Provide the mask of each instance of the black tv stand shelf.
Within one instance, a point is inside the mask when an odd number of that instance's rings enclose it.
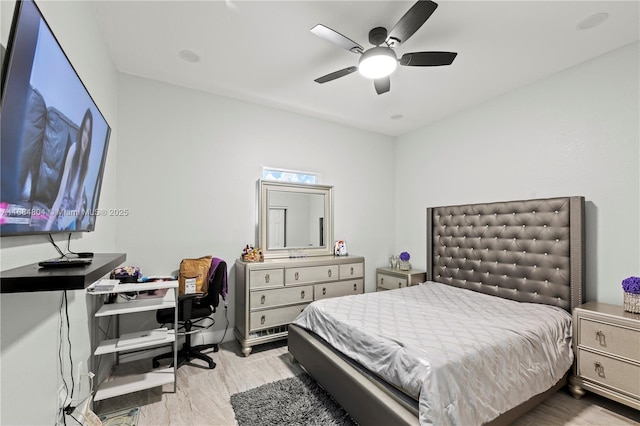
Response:
[[[36,292],[41,291],[76,290],[84,289],[108,273],[126,260],[126,253],[95,253],[91,265],[71,268],[42,268],[36,263],[0,272],[0,293]]]

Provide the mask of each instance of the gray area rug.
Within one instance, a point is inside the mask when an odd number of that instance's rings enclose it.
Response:
[[[239,426],[286,425],[324,426],[329,425],[352,426],[357,425],[337,402],[306,373],[298,376],[266,384],[250,390],[232,395],[231,401]]]

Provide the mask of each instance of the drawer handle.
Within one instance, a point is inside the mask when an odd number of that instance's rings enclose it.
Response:
[[[398,282],[398,288],[402,288],[402,282],[400,282],[402,281]]]
[[[325,295],[326,295],[326,288],[323,288],[322,290],[322,294]]]
[[[332,276],[332,272],[331,269],[329,269],[327,270],[328,274],[328,277],[331,277]]]
[[[380,280],[380,284],[383,285],[384,283],[384,278],[381,278]]]
[[[602,346],[606,346],[606,337],[604,333],[602,331],[598,330],[596,333],[596,339],[600,344]]]
[[[298,280],[299,278],[299,273],[297,272],[295,272],[294,277],[295,280]]]
[[[352,267],[350,267],[350,274],[353,275],[354,273],[354,268]]]
[[[353,289],[356,293],[357,291],[357,283],[354,283],[353,285]]]
[[[301,292],[301,299],[304,299],[305,297],[305,292],[303,289]]]
[[[266,297],[267,296],[263,295],[261,297],[261,304],[264,304],[266,299]]]
[[[266,316],[264,315],[262,315],[261,318],[261,325],[263,325],[264,324],[266,320]]]
[[[265,283],[269,283],[270,281],[270,276],[269,274],[265,274],[264,279],[265,277]]]
[[[597,373],[599,377],[604,378],[605,378],[604,369],[604,368],[600,362],[596,361],[594,364],[595,368],[595,372]]]

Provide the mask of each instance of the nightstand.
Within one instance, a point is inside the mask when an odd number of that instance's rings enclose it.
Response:
[[[576,356],[573,375],[570,379],[569,388],[575,398],[580,398],[587,390],[640,410],[640,315],[624,311],[624,307],[596,302],[589,302],[574,309],[573,320],[574,349]]]
[[[386,267],[376,268],[376,280],[377,286],[376,290],[379,291],[401,288],[418,284],[426,281],[426,273],[427,272],[413,269],[406,271]]]

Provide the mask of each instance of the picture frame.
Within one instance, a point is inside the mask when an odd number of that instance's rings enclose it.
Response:
[[[337,256],[346,256],[348,255],[347,246],[347,242],[343,240],[337,240],[336,242],[335,240],[334,251],[334,255]]]

